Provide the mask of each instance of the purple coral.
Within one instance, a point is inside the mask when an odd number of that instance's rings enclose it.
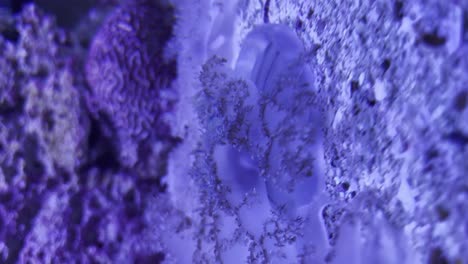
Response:
[[[92,105],[95,109],[108,115],[116,132],[121,161],[124,165],[134,166],[138,159],[139,145],[149,138],[161,139],[168,135],[170,129],[162,119],[162,115],[173,108],[176,97],[170,83],[176,76],[176,60],[165,57],[165,48],[173,33],[173,26],[174,20],[172,7],[161,4],[156,1],[143,0],[127,1],[113,12],[96,35],[89,52],[89,56],[86,66],[86,76],[92,91],[91,96]]]

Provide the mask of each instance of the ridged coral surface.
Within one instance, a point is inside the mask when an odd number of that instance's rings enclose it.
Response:
[[[175,58],[167,58],[165,52],[166,46],[173,34],[174,18],[173,8],[150,0],[128,1],[122,6],[113,11],[95,36],[90,49],[86,66],[86,76],[91,89],[90,104],[94,107],[108,115],[117,134],[118,146],[123,164],[134,165],[138,158],[138,146],[145,140],[152,136],[155,140],[167,138],[169,128],[161,118],[164,113],[171,111],[176,100],[176,94],[171,85],[177,74],[177,66]]]

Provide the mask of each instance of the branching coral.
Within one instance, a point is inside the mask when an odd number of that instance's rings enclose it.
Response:
[[[256,29],[247,37],[238,61],[236,72],[245,79],[233,79],[235,75],[221,65],[222,60],[213,59],[207,63],[201,76],[204,89],[199,95],[198,107],[202,122],[210,133],[210,140],[219,144],[229,144],[241,151],[245,151],[254,158],[259,167],[262,176],[267,182],[268,188],[283,198],[271,195],[271,199],[276,200],[280,204],[292,199],[299,204],[307,203],[315,193],[319,179],[323,177],[320,170],[320,149],[322,120],[319,113],[313,106],[315,98],[309,74],[306,67],[301,66],[301,47],[289,33],[287,29],[280,26],[265,26]],[[286,198],[283,194],[293,192],[295,197]]]
[[[200,78],[203,88],[197,96],[196,105],[201,122],[205,129],[202,151],[196,165],[195,175],[202,191],[203,213],[214,218],[203,216],[202,221],[212,222],[213,236],[220,237],[216,226],[227,219],[220,212],[234,216],[238,223],[232,227],[251,239],[251,245],[247,259],[255,261],[293,260],[302,249],[298,246],[303,244],[304,223],[312,223],[309,216],[303,218],[299,212],[300,206],[309,205],[319,195],[318,186],[323,183],[321,148],[321,138],[322,116],[314,106],[315,98],[315,91],[311,84],[311,76],[302,59],[302,45],[287,27],[278,25],[265,25],[255,29],[245,38],[235,71],[225,66],[225,60],[215,57],[205,64]],[[315,226],[315,247],[322,247],[320,226]],[[222,240],[217,240],[214,245],[219,259],[224,255]],[[217,210],[221,211],[217,213],[208,213]]]

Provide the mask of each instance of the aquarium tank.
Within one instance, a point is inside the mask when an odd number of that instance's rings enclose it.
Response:
[[[238,263],[319,264],[468,264],[468,1],[462,0],[99,0],[0,0],[0,264],[79,264]]]

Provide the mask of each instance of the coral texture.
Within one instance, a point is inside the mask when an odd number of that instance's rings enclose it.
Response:
[[[165,51],[166,45],[172,36],[174,19],[172,8],[151,0],[128,1],[113,12],[96,35],[90,49],[86,69],[87,79],[92,89],[90,100],[94,111],[102,111],[109,117],[116,134],[122,164],[133,166],[138,160],[139,147],[147,139],[164,140],[169,134],[169,128],[163,119],[164,113],[170,112],[176,100],[176,95],[170,84],[176,76],[176,60],[166,57]]]

